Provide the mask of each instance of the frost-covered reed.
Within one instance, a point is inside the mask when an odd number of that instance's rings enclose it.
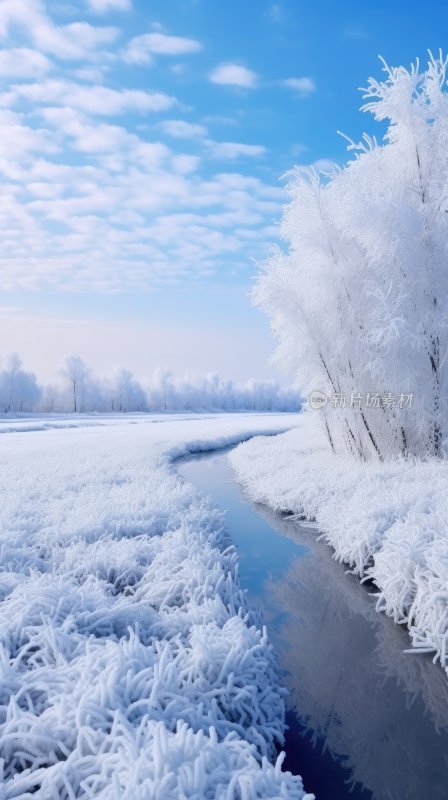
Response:
[[[254,430],[254,418],[235,417],[219,421],[148,423],[17,433],[2,437],[2,486],[0,552],[0,716],[1,800],[97,798],[155,799],[206,798],[249,800],[266,797],[299,800],[304,796],[300,778],[282,771],[277,752],[283,741],[284,697],[268,637],[238,584],[238,555],[223,533],[222,517],[211,501],[178,478],[169,459],[191,449],[205,449],[238,441]],[[259,432],[282,426],[279,419],[256,420]]]

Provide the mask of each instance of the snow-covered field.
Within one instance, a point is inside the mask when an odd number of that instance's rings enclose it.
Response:
[[[317,412],[302,414],[297,428],[275,438],[257,438],[239,446],[229,456],[237,477],[251,498],[276,510],[315,520],[326,541],[333,547],[337,558],[351,567],[360,578],[373,579],[378,593],[377,608],[409,628],[412,646],[416,652],[430,652],[448,672],[448,461],[431,461],[397,460],[387,463],[360,463],[343,456],[334,457],[323,439]]]
[[[0,424],[9,435],[1,437],[0,714],[1,800],[13,798],[125,798],[146,800],[292,798],[304,798],[301,779],[283,772],[275,750],[283,742],[284,704],[271,645],[239,586],[237,553],[224,536],[220,511],[177,475],[171,459],[184,453],[238,442],[253,433],[272,432],[296,424],[297,417],[249,414],[193,417],[115,417],[107,419],[24,420]]]
[[[57,413],[47,414],[42,413],[4,414],[0,413],[0,433],[43,431],[53,429],[76,428],[130,424],[142,424],[146,425],[163,422],[184,421],[191,421],[195,419],[211,419],[225,418],[227,415],[211,414],[173,413],[169,412],[157,413],[133,412],[131,413],[85,413],[77,415],[70,413]],[[247,416],[256,418],[260,415],[252,413]],[[281,415],[284,420],[286,415]]]

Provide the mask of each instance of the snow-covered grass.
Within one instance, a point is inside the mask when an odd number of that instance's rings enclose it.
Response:
[[[301,779],[283,771],[275,752],[283,740],[284,699],[268,637],[239,586],[237,553],[223,532],[221,515],[212,502],[178,477],[171,459],[191,451],[208,449],[240,441],[253,433],[271,432],[295,423],[293,417],[249,415],[139,421],[131,417],[94,427],[88,426],[56,430],[11,432],[2,438],[0,580],[0,800],[16,798],[123,798],[149,800],[287,798],[298,800],[304,797]]]
[[[448,461],[395,460],[388,463],[370,462],[362,464],[344,456],[333,456],[325,441],[318,423],[318,411],[301,414],[299,426],[275,438],[257,438],[239,446],[229,456],[236,475],[251,498],[276,510],[315,520],[324,538],[334,549],[336,558],[349,565],[361,579],[373,579],[378,595],[376,608],[409,628],[412,647],[418,652],[430,652],[448,672]]]

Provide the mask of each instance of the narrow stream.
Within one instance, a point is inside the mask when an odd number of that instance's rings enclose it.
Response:
[[[302,775],[306,790],[315,792],[318,800],[448,800],[448,684],[445,674],[425,656],[402,652],[410,645],[406,632],[375,610],[375,602],[368,589],[333,560],[329,546],[316,540],[316,531],[248,501],[234,481],[225,450],[178,461],[180,475],[212,498],[226,511],[226,526],[239,552],[241,582],[253,604],[260,607],[276,652],[284,684],[290,691],[288,707],[285,768]]]

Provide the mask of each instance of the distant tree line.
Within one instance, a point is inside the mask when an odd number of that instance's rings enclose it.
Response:
[[[283,387],[273,380],[261,381],[251,380],[241,385],[214,374],[209,374],[204,377],[189,376],[175,377],[167,370],[158,369],[149,380],[140,382],[129,369],[120,368],[107,375],[98,375],[77,355],[67,356],[59,371],[59,382],[54,384],[40,384],[35,375],[24,369],[20,357],[14,353],[6,358],[0,368],[0,414],[33,412],[56,413],[118,412],[227,411],[296,411],[300,409],[300,398],[295,387]]]

